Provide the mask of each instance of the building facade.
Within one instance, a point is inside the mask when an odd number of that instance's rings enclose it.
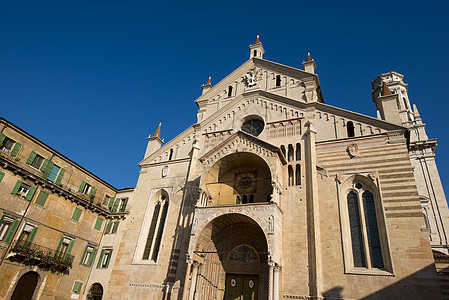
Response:
[[[4,178],[1,182],[3,219],[18,223],[24,229],[7,231],[5,258],[0,271],[3,297],[9,300],[24,274],[33,273],[54,283],[47,288],[37,282],[34,299],[56,296],[63,298],[104,299],[313,299],[317,298],[358,299],[400,298],[413,299],[437,299],[448,295],[444,284],[449,260],[446,234],[449,211],[434,158],[436,139],[429,139],[416,106],[411,106],[403,76],[395,72],[382,74],[372,82],[372,92],[377,111],[377,119],[325,104],[314,60],[308,55],[302,70],[263,59],[264,49],[258,38],[250,48],[250,59],[212,87],[211,78],[202,88],[204,93],[194,101],[198,104],[197,122],[165,144],[161,138],[161,126],[149,137],[136,188],[117,190],[61,155],[40,152],[31,146],[34,137],[20,138],[12,133],[22,131],[14,126],[5,126],[0,130],[8,143],[3,141],[9,160],[4,159]],[[73,255],[71,268],[49,274],[38,260],[30,267],[16,245],[38,243],[41,238],[43,245],[54,245],[53,257]],[[32,240],[34,228],[23,244],[19,234],[26,228],[27,222],[56,230],[71,251],[65,251],[54,237],[45,239],[40,227]],[[41,191],[50,195],[46,202],[60,208],[35,217],[26,210],[12,207],[18,200],[38,211]],[[52,164],[35,168],[32,151],[49,160]],[[37,187],[32,196],[24,195],[18,180]],[[86,195],[86,185],[89,196],[95,186],[94,203]],[[53,223],[57,217],[68,222]],[[60,176],[62,168],[71,171]],[[22,161],[13,159],[21,153]],[[52,170],[55,165],[61,168],[58,172]],[[43,169],[42,174],[31,173]]]

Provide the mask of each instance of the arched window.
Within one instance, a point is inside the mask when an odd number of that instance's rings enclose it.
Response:
[[[348,121],[347,124],[347,133],[348,137],[354,137],[355,135],[354,125],[352,121]]]
[[[257,50],[254,50],[253,52],[253,56],[256,57],[257,57]]]
[[[362,182],[354,181],[352,187],[346,196],[351,242],[353,267],[373,269],[384,269],[384,262],[379,225],[374,194],[366,184],[362,184]]]
[[[296,145],[296,161],[302,160],[301,159],[301,145],[302,144],[298,143]]]
[[[283,154],[285,158],[286,155],[286,150],[284,145],[281,145],[280,148],[280,149]]]
[[[293,186],[294,182],[293,175],[293,168],[290,164],[288,167],[288,186]]]
[[[228,88],[228,92],[227,96],[230,97],[232,96],[232,90],[233,90],[232,86],[229,86]]]
[[[282,76],[278,75],[276,77],[276,87],[282,86],[281,85],[281,77]]]
[[[295,184],[297,185],[301,185],[301,167],[298,163],[298,165],[296,165],[295,176]]]
[[[288,162],[290,162],[294,160],[294,152],[293,147],[290,143],[288,146]]]
[[[288,136],[293,136],[294,134],[294,127],[292,122],[289,122],[286,127],[287,135]]]
[[[166,218],[168,210],[168,201],[167,196],[162,192],[160,198],[157,202],[154,209],[150,227],[147,239],[144,250],[143,256],[142,260],[148,260],[151,252],[151,260],[156,261],[159,253],[162,236]]]
[[[281,123],[280,123],[278,128],[278,132],[277,136],[280,137],[284,137],[285,135],[285,126]]]
[[[276,127],[273,125],[272,124],[269,128],[269,137],[272,138],[276,138]]]

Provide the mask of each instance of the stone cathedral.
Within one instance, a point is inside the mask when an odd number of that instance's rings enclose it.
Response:
[[[197,122],[165,144],[161,137],[161,125],[149,138],[137,185],[128,195],[132,207],[115,234],[104,234],[98,248],[109,249],[110,263],[107,268],[99,268],[95,262],[85,286],[86,299],[100,299],[88,293],[91,286],[101,287],[103,299],[274,299],[438,299],[447,294],[445,284],[449,259],[447,235],[449,211],[435,161],[436,139],[427,138],[425,127],[416,106],[411,104],[402,75],[395,72],[383,73],[372,81],[372,99],[378,114],[376,118],[325,104],[314,60],[308,54],[300,69],[265,60],[263,47],[258,38],[250,47],[249,59],[213,87],[210,78],[202,88],[202,95],[194,101],[198,104]]]

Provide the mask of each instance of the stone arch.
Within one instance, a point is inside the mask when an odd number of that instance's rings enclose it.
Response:
[[[103,296],[103,292],[104,290],[101,284],[97,282],[97,283],[92,284],[86,297],[86,300],[101,300]]]
[[[45,286],[46,281],[46,277],[45,273],[40,270],[39,270],[37,266],[36,266],[32,268],[24,268],[19,271],[14,277],[10,284],[9,290],[6,296],[6,299],[12,299],[12,295],[13,296],[16,289],[20,283],[20,279],[21,279],[28,273],[32,273],[36,275],[38,279],[34,289],[34,291],[30,299],[38,299],[42,293],[43,290]]]

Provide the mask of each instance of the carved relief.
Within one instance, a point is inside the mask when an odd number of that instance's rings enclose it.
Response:
[[[351,158],[358,157],[359,155],[359,150],[358,145],[354,143],[355,144],[351,144],[347,147],[347,151]]]

